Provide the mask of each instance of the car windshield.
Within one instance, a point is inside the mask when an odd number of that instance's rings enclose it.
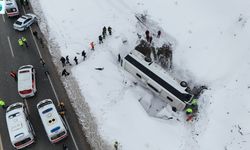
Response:
[[[16,21],[15,24],[20,25],[22,25],[22,22],[18,21]]]

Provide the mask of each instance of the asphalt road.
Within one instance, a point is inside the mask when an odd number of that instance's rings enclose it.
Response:
[[[27,105],[30,116],[36,135],[37,139],[35,143],[24,149],[33,150],[62,150],[62,146],[64,142],[68,146],[70,150],[90,150],[90,147],[86,140],[85,136],[78,121],[77,117],[69,101],[68,97],[64,88],[56,71],[55,67],[52,62],[51,57],[48,50],[46,46],[44,48],[40,45],[39,41],[36,47],[35,40],[31,33],[31,29],[21,32],[15,31],[12,26],[16,18],[9,18],[6,16],[0,15],[0,98],[4,99],[7,105],[17,102],[23,102]],[[39,116],[36,108],[36,104],[40,101],[48,98],[52,99],[57,106],[58,101],[64,101],[66,109],[66,113],[65,117],[66,121],[69,125],[69,136],[61,142],[55,144],[51,144],[48,139]],[[26,100],[22,99],[18,94],[17,89],[17,85],[13,78],[9,76],[9,72],[13,70],[16,71],[21,65],[32,64],[36,70],[37,92],[36,97],[29,98]],[[15,148],[10,143],[9,135],[7,129],[5,117],[5,111],[2,109],[0,109],[0,149],[7,150],[11,150]],[[26,36],[29,46],[29,48],[19,46],[17,41],[21,36]],[[45,70],[39,62],[40,54],[45,61],[47,70],[50,72],[48,77],[44,72]],[[37,30],[40,37],[41,35],[40,30],[36,25],[32,25],[32,30]],[[38,50],[41,50],[39,54]]]

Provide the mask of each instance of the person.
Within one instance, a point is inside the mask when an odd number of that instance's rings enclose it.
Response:
[[[114,146],[115,150],[118,150],[118,143],[119,142],[115,141]]]
[[[112,29],[109,25],[108,29],[109,35],[112,35]]]
[[[91,50],[94,50],[94,42],[91,42],[90,44]]]
[[[62,76],[66,76],[65,77],[69,75],[70,73],[65,70],[67,69],[63,69],[62,74]]]
[[[24,37],[21,38],[26,47],[28,47],[27,39]]]
[[[185,109],[186,115],[191,115],[193,113],[193,109],[189,107],[188,109],[187,107],[186,111]]]
[[[103,31],[102,33],[103,39],[105,39],[106,33]]]
[[[59,114],[63,116],[64,114],[65,116],[65,110],[66,112],[65,106],[63,102],[60,102],[58,106],[59,106]]]
[[[145,32],[147,42],[151,41],[150,40],[149,31],[147,29]]]
[[[118,56],[118,62],[121,62],[121,57],[119,53]]]
[[[11,71],[10,74],[11,78],[12,76],[16,82],[17,80],[17,76],[15,72],[13,71]]]
[[[149,41],[147,41],[151,44],[152,43],[152,39],[153,39],[151,35],[149,38]]]
[[[197,99],[192,99],[191,104],[191,108],[192,108],[194,113],[198,111],[198,103]]]
[[[69,64],[71,67],[71,63],[69,61],[69,56],[67,54],[66,59],[66,64]]]
[[[99,37],[99,44],[103,43],[103,40],[101,34]]]
[[[33,31],[33,34],[36,39],[38,39],[38,32],[37,31]]]
[[[161,34],[161,33],[160,29],[157,33],[157,38],[160,38]]]
[[[74,60],[77,66],[78,63],[78,60],[76,56],[75,55]]]
[[[63,144],[63,150],[68,150],[68,148],[66,144]]]
[[[24,6],[24,0],[20,0],[21,5]]]
[[[60,60],[62,63],[63,68],[65,65],[65,61],[67,60],[63,57],[61,57]]]
[[[150,33],[147,29],[145,32],[146,37],[147,36],[149,36],[149,32]]]
[[[83,60],[87,59],[86,58],[86,53],[83,49],[82,54]]]
[[[0,106],[4,109],[8,108],[7,107],[5,104],[4,100],[0,99]]]
[[[18,39],[18,43],[20,47],[21,45],[23,48],[24,43],[23,43],[22,39]]]
[[[43,59],[41,58],[40,57],[40,62],[44,68],[45,64],[45,63]]]
[[[102,32],[105,37],[107,34],[106,30],[107,32],[107,30],[105,26],[103,28],[103,32]],[[105,39],[105,38],[104,37],[104,39]]]

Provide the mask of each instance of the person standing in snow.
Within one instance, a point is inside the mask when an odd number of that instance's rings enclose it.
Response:
[[[77,66],[78,63],[78,60],[76,56],[75,56],[74,60]]]
[[[147,42],[151,41],[150,40],[150,37],[149,32],[147,29],[145,32]]]
[[[63,68],[65,65],[65,61],[67,60],[63,57],[62,56],[60,60],[62,63]]]
[[[105,39],[106,34],[103,30],[102,35],[103,39]]]
[[[107,30],[105,26],[103,28],[103,33],[106,37],[107,33],[106,30],[107,32]]]
[[[160,38],[161,34],[161,33],[160,29],[157,33],[157,38]]]
[[[109,25],[108,29],[109,35],[112,35],[112,29]]]
[[[118,150],[118,143],[119,142],[115,141],[114,146],[115,150]]]
[[[94,50],[94,42],[91,42],[90,44],[91,50]]]
[[[67,54],[66,59],[66,64],[69,64],[71,67],[71,63],[69,61],[69,56]]]
[[[103,43],[103,40],[101,34],[99,37],[99,44]]]
[[[63,69],[62,74],[62,76],[66,76],[65,77],[69,75],[70,73],[65,70],[67,69]]]
[[[86,58],[86,53],[83,49],[82,54],[83,60],[87,59]]]
[[[151,35],[149,38],[149,41],[147,41],[151,44],[152,43],[152,39],[153,39]]]

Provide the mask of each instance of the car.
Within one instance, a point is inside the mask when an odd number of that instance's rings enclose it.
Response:
[[[29,13],[30,14],[26,14],[17,19],[13,25],[13,27],[14,29],[19,31],[23,31],[25,30],[35,22],[37,22],[37,16],[33,14]]]
[[[6,0],[6,7],[5,5],[6,9],[5,10],[8,17],[20,16],[19,15],[19,11],[18,6],[16,2],[16,0]]]
[[[23,98],[26,98],[34,96],[37,90],[36,85],[35,70],[32,65],[23,65],[25,66],[21,66],[18,70],[18,78],[17,82],[18,86],[18,91],[19,95]]]

